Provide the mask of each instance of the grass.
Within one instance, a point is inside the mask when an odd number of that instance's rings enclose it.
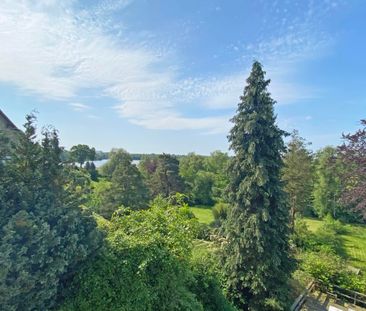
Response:
[[[347,258],[350,264],[351,265],[362,270],[366,273],[366,226],[349,224],[346,227],[346,233],[341,235],[343,244],[346,252]],[[208,206],[196,206],[191,208],[191,210],[201,223],[209,224],[213,222],[214,218],[212,212],[212,207]],[[309,218],[305,219],[310,231],[315,232],[321,228],[324,223],[324,221],[317,219]]]
[[[362,225],[348,224],[345,225],[346,233],[340,235],[346,252],[346,256],[349,261],[351,265],[362,270],[366,273],[366,226]],[[306,221],[310,230],[313,232],[317,231],[322,226],[324,222],[321,220],[307,218]]]
[[[191,209],[194,215],[198,218],[199,222],[207,224],[213,223],[214,219],[212,212],[212,207],[210,206],[202,206],[204,205],[200,206],[191,207]]]

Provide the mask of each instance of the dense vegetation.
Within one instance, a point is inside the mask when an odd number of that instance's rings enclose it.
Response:
[[[255,62],[236,113],[229,139],[233,155],[217,151],[205,156],[192,153],[182,156],[166,154],[154,155],[132,155],[121,149],[115,149],[106,154],[86,145],[77,145],[66,151],[59,146],[57,131],[45,128],[37,140],[35,117],[28,116],[23,132],[11,137],[0,131],[0,302],[1,310],[225,310],[286,310],[294,298],[294,292],[312,278],[322,281],[325,286],[338,285],[345,288],[366,292],[365,222],[366,218],[366,121],[362,121],[362,128],[354,134],[344,135],[344,145],[337,147],[328,146],[316,152],[310,150],[305,140],[296,131],[291,135],[286,148],[283,139],[286,134],[276,126],[272,100],[267,90],[268,82],[260,64]],[[97,169],[92,161],[108,158],[108,162]],[[359,268],[360,274],[353,273]]]

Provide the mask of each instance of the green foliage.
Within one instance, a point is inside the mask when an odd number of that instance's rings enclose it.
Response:
[[[184,193],[184,183],[182,178],[179,174],[179,161],[175,156],[167,154],[163,154],[156,156],[145,156],[139,164],[139,168],[143,176],[145,177],[147,185],[150,191],[151,196],[154,198],[159,195],[164,197],[168,197],[177,193]]]
[[[312,155],[306,148],[305,140],[299,136],[297,131],[292,132],[292,138],[288,145],[288,149],[284,156],[284,166],[282,172],[282,177],[285,183],[285,187],[284,189],[288,194],[291,211],[292,227],[294,226],[295,216],[298,212],[301,215],[312,215],[312,202],[313,180],[313,172]]]
[[[213,182],[212,193],[214,202],[222,201],[226,201],[225,192],[227,187],[229,183],[228,168],[229,163],[230,159],[227,153],[224,153],[220,151],[215,151],[210,154],[210,156],[206,157],[205,165],[206,169],[213,177]]]
[[[229,204],[221,202],[217,203],[216,203],[212,210],[213,215],[215,220],[215,225],[219,227],[225,222],[228,216],[229,212]]]
[[[116,210],[121,207],[128,207],[132,209],[137,209],[146,208],[149,198],[147,189],[145,185],[141,174],[136,166],[132,162],[131,156],[126,152],[122,150],[116,150],[111,153],[110,160],[104,165],[102,170],[110,179],[110,186],[104,188],[104,192],[101,193],[101,203],[97,209],[98,213],[104,217],[109,219]]]
[[[87,171],[82,168],[78,168],[73,166],[64,166],[64,172],[66,179],[64,187],[72,196],[73,200],[78,201],[79,205],[84,205],[90,200],[91,190],[92,192],[91,185],[91,181],[90,176]]]
[[[228,155],[219,151],[214,151],[210,156],[206,157],[190,153],[180,159],[179,170],[186,184],[186,192],[190,199],[191,204],[200,205],[211,205],[216,201],[220,201],[224,199],[224,191],[228,184],[227,171],[227,167],[229,159]]]
[[[99,175],[95,165],[94,162],[89,162],[88,160],[85,165],[85,170],[89,173],[91,180],[96,181],[98,180],[98,175]]]
[[[220,306],[223,301],[223,296],[213,298],[220,293],[218,285],[212,274],[206,277],[201,267],[189,262],[192,246],[192,241],[196,233],[197,223],[186,205],[171,205],[169,201],[158,197],[149,210],[132,211],[127,215],[121,215],[115,214],[112,219],[106,247],[96,260],[92,261],[79,273],[70,289],[71,296],[60,310],[172,310],[231,310],[222,308],[210,309],[205,306]],[[215,299],[207,302],[207,297]]]
[[[214,185],[213,175],[205,170],[205,157],[191,153],[184,157],[180,160],[179,169],[181,175],[185,181],[187,186],[186,189],[191,199],[191,203],[194,204],[211,205],[213,202],[213,183]]]
[[[314,232],[309,231],[306,223],[303,219],[298,219],[295,223],[295,229],[291,237],[293,243],[299,248],[303,250],[314,251],[323,251],[344,256],[345,252],[342,238],[337,234],[342,232],[346,232],[345,226],[338,221],[331,219],[323,223],[323,225]]]
[[[223,252],[223,258],[229,296],[237,307],[244,310],[278,310],[278,306],[285,307],[288,291],[288,281],[294,266],[289,246],[288,208],[280,179],[282,164],[281,154],[284,150],[284,145],[282,137],[285,133],[276,126],[273,108],[274,102],[271,98],[267,88],[270,81],[264,78],[265,74],[260,63],[254,62],[244,93],[238,106],[237,113],[232,120],[234,124],[229,136],[231,147],[235,154],[230,165],[229,199],[231,206],[225,230],[227,242]]]
[[[328,214],[332,214],[333,218],[338,218],[342,215],[344,207],[339,202],[342,189],[341,188],[341,174],[342,168],[337,156],[337,150],[331,147],[327,147],[316,153],[315,164],[315,182],[313,195],[314,197],[314,209],[318,216],[322,218]]]
[[[338,255],[324,251],[316,252],[306,252],[302,254],[300,268],[304,271],[309,274],[315,279],[321,281],[324,286],[330,288],[334,285],[340,286],[340,287],[361,292],[366,292],[366,283],[364,279],[348,270],[346,262]]]
[[[219,265],[219,259],[214,251],[210,249],[201,249],[200,252],[195,251],[191,261],[191,265],[194,277],[194,281],[189,288],[197,295],[197,299],[201,302],[205,311],[235,311],[236,309],[228,302],[221,289],[223,281],[222,272]]]
[[[0,165],[1,178],[0,183],[0,304],[2,310],[46,310],[55,305],[56,298],[61,299],[63,288],[67,286],[82,262],[90,256],[99,247],[100,235],[97,231],[94,219],[79,207],[80,201],[75,198],[74,187],[68,186],[74,182],[67,180],[68,176],[63,167],[60,159],[61,151],[56,130],[44,130],[41,144],[36,141],[36,130],[34,124],[35,118],[28,115],[24,135],[19,136],[20,140],[15,149],[6,154],[1,154]]]
[[[72,146],[70,150],[70,160],[72,161],[80,164],[80,168],[86,161],[94,161],[96,156],[96,153],[95,148],[91,148],[87,145],[80,144],[73,146]]]
[[[346,234],[347,232],[347,227],[338,220],[335,219],[328,214],[325,218],[324,221],[324,223],[322,227],[323,230],[333,231],[336,234]]]

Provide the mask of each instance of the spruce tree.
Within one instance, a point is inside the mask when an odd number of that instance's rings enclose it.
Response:
[[[154,197],[160,194],[164,197],[168,197],[176,193],[180,193],[184,192],[184,184],[183,180],[179,174],[179,160],[175,156],[168,154],[162,154],[158,156],[156,169],[152,176],[150,185],[152,186],[151,190],[153,197]]]
[[[231,207],[225,227],[226,243],[223,253],[224,266],[227,282],[227,292],[234,304],[241,310],[280,310],[284,308],[287,292],[287,285],[290,274],[293,269],[293,262],[290,252],[288,239],[289,233],[289,210],[280,179],[280,173],[282,166],[281,155],[285,148],[282,136],[286,133],[277,127],[275,123],[276,119],[273,107],[275,103],[267,89],[271,80],[265,80],[265,74],[259,62],[254,62],[251,73],[237,109],[237,113],[232,120],[234,124],[228,137],[231,148],[235,154],[229,167],[230,181],[228,192]]]

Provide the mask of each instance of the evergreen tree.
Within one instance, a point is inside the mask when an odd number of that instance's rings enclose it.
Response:
[[[154,197],[160,194],[164,197],[168,197],[178,192],[182,193],[184,190],[184,184],[182,179],[179,173],[179,161],[175,156],[167,154],[163,154],[158,156],[156,169],[152,176],[151,183],[151,190],[153,197]]]
[[[285,181],[285,190],[288,195],[291,211],[291,224],[293,229],[296,214],[299,213],[302,215],[311,215],[312,211],[313,172],[312,154],[306,147],[306,143],[304,139],[300,137],[297,131],[292,132],[292,138],[288,145],[287,153],[284,156],[283,180]]]
[[[99,236],[93,218],[79,207],[79,202],[65,187],[66,181],[63,167],[60,158],[61,152],[56,131],[43,131],[43,139],[41,144],[35,141],[36,137],[33,116],[29,116],[25,125],[25,134],[19,136],[19,143],[14,151],[11,151],[0,159],[0,282],[0,300],[1,310],[47,310],[52,308],[62,292],[62,288],[68,284],[81,262],[94,252],[99,245]]]
[[[89,173],[91,180],[96,181],[98,181],[98,172],[94,163],[95,162],[88,162],[90,161],[86,162],[85,167],[84,165],[85,170]]]
[[[145,185],[141,174],[136,166],[132,162],[132,157],[126,152],[122,150],[116,151],[111,159],[112,163],[109,164],[114,168],[111,177],[111,186],[105,191],[99,211],[101,215],[107,218],[111,217],[114,211],[121,207],[128,207],[132,209],[139,209],[147,207],[149,197],[148,194],[148,190]]]
[[[230,165],[230,183],[228,189],[231,208],[225,227],[227,243],[223,251],[224,269],[226,274],[228,295],[240,310],[281,310],[287,295],[288,285],[288,280],[293,269],[293,262],[290,252],[288,239],[289,231],[289,212],[280,180],[280,173],[282,166],[281,154],[285,149],[282,137],[285,133],[276,126],[273,106],[275,102],[266,89],[271,80],[265,80],[265,74],[259,62],[254,62],[244,93],[238,106],[237,113],[232,120],[234,124],[229,136],[230,147],[235,154]]]

